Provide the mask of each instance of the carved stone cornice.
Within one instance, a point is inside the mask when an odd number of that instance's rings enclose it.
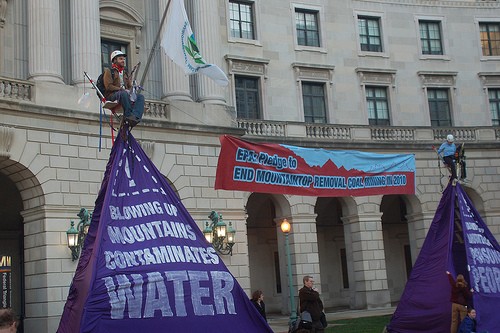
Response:
[[[0,0],[0,28],[2,28],[4,27],[6,22],[7,4],[7,0]]]
[[[0,158],[10,158],[10,150],[12,143],[13,139],[13,135],[14,133],[12,127],[0,126]]]
[[[452,72],[430,71],[420,71],[416,73],[420,78],[423,87],[432,86],[439,86],[456,87],[456,79],[458,72]]]
[[[483,88],[483,89],[487,89],[489,87],[500,87],[500,72],[479,72],[478,75],[481,81]]]
[[[357,73],[361,83],[361,85],[372,84],[389,85],[395,88],[396,70],[388,69],[359,68],[356,68],[355,72]]]
[[[145,24],[145,20],[137,10],[121,1],[113,0],[103,0],[99,2],[101,27],[101,35],[107,38],[130,41],[130,49],[135,51],[138,55],[141,47],[139,43],[142,37],[142,30]]]
[[[331,65],[315,64],[305,63],[300,63],[296,62],[291,64],[294,70],[295,76],[296,81],[299,82],[303,80],[324,81],[333,84],[333,75],[335,66]]]
[[[262,76],[267,80],[267,73],[268,65],[270,60],[268,59],[257,58],[237,56],[231,55],[226,55],[225,58],[228,64],[229,74],[233,74],[237,73],[253,75]]]

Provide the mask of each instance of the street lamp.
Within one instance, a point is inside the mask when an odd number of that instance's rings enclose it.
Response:
[[[210,215],[208,216],[211,220],[211,222],[205,222],[206,226],[203,233],[207,241],[212,245],[215,250],[221,254],[226,255],[232,255],[232,248],[235,243],[235,234],[236,232],[232,226],[232,222],[228,222],[228,226],[223,220],[222,214],[217,213],[216,211],[212,211]]]
[[[70,248],[72,255],[72,259],[73,261],[79,258],[82,247],[90,226],[92,214],[88,212],[88,210],[82,207],[80,211],[77,215],[80,219],[80,221],[75,229],[74,224],[73,220],[70,221],[70,228],[66,231],[67,237],[68,247]]]
[[[290,323],[294,323],[297,319],[297,315],[295,307],[294,294],[291,263],[291,258],[289,244],[289,234],[291,230],[291,225],[285,217],[280,225],[281,229],[285,236],[285,247],[287,259],[288,279],[289,286],[290,306]]]

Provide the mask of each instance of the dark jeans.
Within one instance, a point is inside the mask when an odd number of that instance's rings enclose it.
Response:
[[[142,118],[144,110],[144,96],[141,94],[137,94],[137,99],[133,105],[130,99],[129,94],[124,90],[120,90],[110,95],[108,99],[112,101],[115,100],[119,101],[124,111],[124,117],[127,118],[134,115],[139,122]]]
[[[452,179],[456,179],[457,177],[456,170],[456,166],[454,161],[454,157],[450,155],[451,156],[444,156],[443,159],[445,164],[449,167],[450,167],[452,175]]]

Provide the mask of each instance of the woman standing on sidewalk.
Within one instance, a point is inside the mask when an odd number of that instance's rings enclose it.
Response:
[[[251,301],[263,318],[267,321],[266,315],[265,304],[263,300],[264,298],[263,292],[261,290],[257,290],[253,292],[252,296]]]

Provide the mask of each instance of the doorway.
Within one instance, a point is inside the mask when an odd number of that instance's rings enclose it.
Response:
[[[19,317],[21,322],[18,332],[23,332],[22,327],[22,321],[24,317],[24,278],[23,239],[23,219],[21,215],[23,208],[23,202],[20,194],[14,183],[10,179],[4,175],[0,174],[0,206],[0,281],[1,288],[0,307],[11,307]]]

